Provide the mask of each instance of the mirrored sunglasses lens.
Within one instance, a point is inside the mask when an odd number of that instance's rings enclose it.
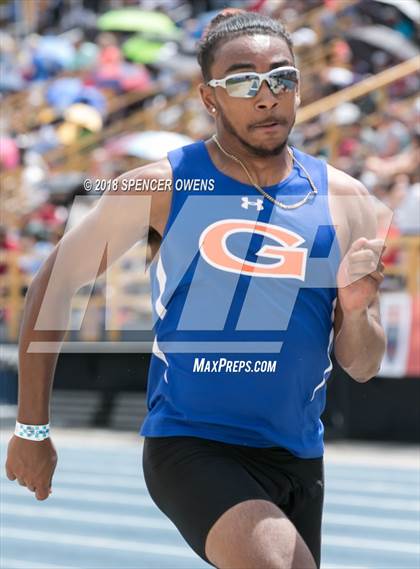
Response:
[[[282,71],[271,75],[269,79],[270,85],[274,93],[289,92],[293,90],[296,86],[298,82],[298,76],[296,71]]]
[[[245,98],[254,97],[257,93],[260,85],[258,77],[254,75],[244,75],[242,76],[233,78],[226,80],[226,89],[228,94],[233,97],[238,97]]]

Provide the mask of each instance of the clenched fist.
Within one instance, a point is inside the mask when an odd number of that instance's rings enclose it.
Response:
[[[383,270],[384,266],[381,261],[381,255],[385,248],[383,239],[375,239],[369,240],[365,238],[359,238],[352,246],[344,257],[340,265],[337,277],[338,293],[340,304],[344,312],[362,311],[368,307],[376,296],[380,285],[384,278]]]
[[[5,467],[7,476],[9,480],[17,480],[20,485],[25,486],[32,492],[34,492],[38,500],[45,500],[51,493],[52,478],[57,464],[57,455],[56,450],[50,438],[39,441],[28,440],[13,435],[9,442]]]

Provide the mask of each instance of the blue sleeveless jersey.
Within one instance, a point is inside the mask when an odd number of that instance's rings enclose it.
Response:
[[[337,293],[336,275],[340,260],[340,251],[329,211],[327,169],[324,162],[292,147],[295,156],[308,172],[319,192],[298,209],[283,209],[262,196],[254,186],[244,184],[222,173],[214,166],[204,142],[200,141],[168,153],[173,173],[172,203],[159,253],[151,265],[152,299],[155,338],[149,371],[147,399],[148,413],[140,430],[142,436],[193,436],[256,447],[280,446],[303,458],[314,458],[323,455],[323,427],[320,416],[325,406],[326,383],[332,368],[330,356],[333,343],[333,319]],[[290,175],[278,184],[264,188],[269,195],[286,205],[301,201],[312,188],[302,167],[295,162]]]

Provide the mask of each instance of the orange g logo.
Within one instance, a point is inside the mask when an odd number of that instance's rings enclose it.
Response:
[[[199,246],[201,254],[208,263],[218,269],[230,272],[261,277],[282,278],[295,278],[303,281],[305,277],[307,249],[296,248],[303,243],[304,239],[296,233],[281,227],[262,222],[256,222],[239,219],[228,219],[216,222],[207,227],[202,233],[199,240]],[[256,233],[276,241],[280,245],[265,245],[255,254],[259,256],[277,259],[277,262],[269,264],[262,264],[244,260],[232,253],[227,246],[227,238],[236,233]]]

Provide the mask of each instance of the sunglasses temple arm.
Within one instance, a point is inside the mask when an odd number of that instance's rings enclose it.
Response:
[[[206,84],[213,87],[217,87],[218,86],[226,88],[226,80],[224,79],[219,79],[221,80],[215,79],[213,79]]]

